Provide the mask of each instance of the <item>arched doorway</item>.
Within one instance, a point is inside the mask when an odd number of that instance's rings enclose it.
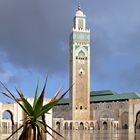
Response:
[[[60,122],[56,122],[56,129],[59,130],[60,130]]]
[[[95,129],[98,130],[100,129],[99,124],[99,122],[96,122],[95,125]]]
[[[137,129],[140,129],[140,111],[139,111],[136,116],[135,129],[135,133]]]
[[[70,130],[73,130],[73,124],[74,123],[70,122]]]
[[[105,120],[103,123],[103,130],[107,130],[107,122]]]
[[[13,126],[14,124],[13,115],[11,111],[9,110],[5,110],[3,113],[2,118],[5,119],[10,119]]]
[[[90,124],[90,129],[93,130],[94,130],[94,123],[92,121]]]
[[[128,129],[128,112],[123,112],[121,116],[121,128],[124,129]]]
[[[3,132],[8,133],[6,132],[10,133],[8,132],[13,132],[14,130],[14,124],[13,115],[11,111],[9,110],[5,110],[2,115],[2,122]]]
[[[75,122],[74,127],[74,129],[78,130],[78,122]]]
[[[65,122],[65,130],[68,130],[68,122]]]
[[[80,130],[84,130],[84,126],[83,122],[80,122],[79,130],[80,128]]]

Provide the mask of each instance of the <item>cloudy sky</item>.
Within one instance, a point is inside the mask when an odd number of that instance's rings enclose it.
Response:
[[[27,97],[33,96],[37,80],[40,79],[42,85],[47,74],[49,75],[46,94],[47,97],[52,97],[55,91],[63,84],[63,90],[67,89],[69,84],[69,79],[68,75],[69,71],[69,56],[68,47],[69,37],[72,27],[72,20],[76,12],[78,0],[36,0],[26,0],[22,1],[16,0],[1,0],[0,3],[0,80],[3,81],[13,92],[15,87],[18,87],[22,89]],[[118,92],[140,92],[140,1],[138,0],[81,0],[81,6],[83,11],[87,16],[87,25],[91,32],[91,90],[98,90],[109,89]],[[1,100],[6,100],[0,94]]]

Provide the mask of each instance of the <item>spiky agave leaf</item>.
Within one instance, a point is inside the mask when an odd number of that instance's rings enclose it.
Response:
[[[53,129],[48,125],[42,122],[42,121],[38,121],[45,126],[47,128],[48,128],[53,132],[58,135],[62,138],[66,140],[64,136],[63,136],[59,133]],[[49,132],[46,128],[46,132],[48,133]],[[52,138],[57,139],[55,137]]]
[[[44,96],[46,87],[47,79],[46,79],[43,89],[39,98],[37,99],[34,110],[34,116],[39,116],[37,115],[41,112],[43,104]]]
[[[22,93],[20,89],[20,91],[16,88],[15,88],[17,92],[20,97],[20,98],[24,97],[23,93]]]
[[[13,135],[19,131],[23,126],[22,124],[18,129],[13,132],[7,139],[6,137],[6,140],[10,139]]]
[[[38,120],[34,123],[45,132],[45,125],[39,121]]]
[[[72,87],[72,86],[62,94],[58,99],[52,100],[47,104],[42,107],[42,111],[41,111],[39,115],[38,113],[38,117],[44,115],[42,114],[46,113],[52,108],[63,98],[64,98],[64,97],[69,91]]]
[[[45,115],[44,113],[42,116],[42,121],[45,125],[46,124]],[[46,126],[45,128],[45,132],[47,130]]]
[[[14,95],[15,94],[12,94],[8,88],[0,81],[1,84],[9,94],[9,95],[5,93],[5,96],[6,94],[8,98],[8,95],[11,99],[12,97],[12,101],[13,100],[20,105],[21,108],[28,114],[27,110],[25,108],[18,100]]]
[[[31,126],[30,124],[29,126],[27,121],[24,125],[21,135],[19,136],[19,140],[26,140],[27,136],[28,133],[30,128],[31,128]]]
[[[21,99],[24,105],[24,106],[26,109],[28,113],[28,115],[32,116],[34,113],[33,108],[29,102],[27,100],[27,98],[26,100],[23,96]]]
[[[45,113],[49,113],[47,112],[56,105],[59,101],[58,98],[57,100],[49,102],[50,103],[46,104],[42,107],[42,112],[41,110],[40,115],[39,113],[37,117],[41,116]]]
[[[66,140],[66,138],[64,137],[59,133],[53,129],[48,125],[46,124],[47,127],[51,130],[62,138]]]
[[[37,87],[36,88],[34,101],[33,105],[33,109],[34,111],[37,101],[38,97],[38,93],[40,81],[38,79]]]
[[[55,140],[57,140],[47,129],[46,132],[47,133]]]
[[[2,91],[0,91],[2,94],[14,101],[16,101],[14,99],[4,92]]]
[[[37,134],[37,140],[43,140],[43,138],[41,134],[39,126],[37,126],[37,131],[38,129]]]
[[[50,102],[56,100],[56,99],[60,93],[62,89],[62,87],[60,87],[53,98],[50,100]]]
[[[25,99],[23,94],[21,90],[19,91],[17,88],[16,90],[17,92],[20,97],[22,102],[23,102],[24,106],[27,111],[29,115],[33,115],[33,108],[29,102],[28,103],[27,99]]]

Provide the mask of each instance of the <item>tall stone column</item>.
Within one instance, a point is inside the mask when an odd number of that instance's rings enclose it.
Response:
[[[134,133],[134,122],[135,124],[134,119],[134,105],[132,100],[129,100],[129,134],[132,133]]]

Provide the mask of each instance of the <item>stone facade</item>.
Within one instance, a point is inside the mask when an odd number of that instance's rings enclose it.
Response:
[[[136,132],[136,129],[140,129],[140,99],[134,99],[132,100],[133,99],[129,100],[129,115],[128,113],[129,117],[129,127],[130,125],[129,129],[130,134],[131,133]]]
[[[68,102],[63,103],[63,102],[57,105],[53,108],[53,127],[56,129],[98,129],[102,130],[107,129],[129,129],[129,132],[134,132],[138,127],[140,130],[140,94],[134,93],[126,94],[122,94],[112,93],[105,91],[96,92],[96,94],[90,94],[90,30],[86,29],[86,17],[79,6],[73,21],[73,27],[72,32],[70,35],[70,42],[69,46],[70,58],[70,71],[69,75],[70,81],[70,88],[72,84],[73,86],[70,92],[70,97]]]
[[[129,102],[127,101],[117,101],[115,102],[107,102],[91,103],[90,106],[90,121],[88,120],[77,120],[80,122],[88,122],[90,124],[92,122],[94,122],[94,126],[96,130],[97,129],[103,124],[99,124],[102,122],[102,123],[110,121],[113,123],[112,126],[115,122],[117,128],[119,129],[124,128],[128,128],[129,124],[128,120],[129,106]],[[70,117],[69,117],[71,114],[69,105],[57,105],[59,106],[55,106],[55,108],[53,110],[53,118],[63,118],[64,122],[67,122],[65,121],[70,120]],[[59,119],[55,119],[56,122],[60,120]],[[73,121],[67,121],[70,122],[75,122]],[[88,128],[88,130],[90,126],[89,124]],[[80,116],[82,113],[79,113]],[[99,126],[96,125],[98,124]],[[103,130],[103,125],[102,128]],[[82,112],[82,110],[80,111]]]
[[[69,105],[62,105],[64,106],[59,105],[54,107],[53,108],[53,118],[62,118],[66,120],[71,120],[72,116],[71,118],[72,115],[71,108]]]
[[[134,132],[135,130],[135,128],[140,129],[140,99],[129,99],[131,100],[122,101],[118,101],[93,103],[90,104],[90,120],[71,120],[69,119],[71,114],[69,105],[61,105],[55,106],[54,110],[53,111],[53,118],[55,118],[53,122],[53,126],[58,129],[58,125],[62,125],[59,127],[62,129],[80,129],[80,123],[83,125],[84,129],[101,129],[99,130],[108,129],[129,129],[129,132]],[[57,113],[55,112],[59,112],[59,116]],[[63,110],[67,110],[66,112]]]

